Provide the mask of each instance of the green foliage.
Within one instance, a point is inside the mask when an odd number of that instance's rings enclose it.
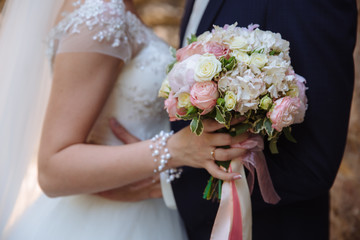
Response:
[[[171,54],[173,58],[176,58],[176,49],[172,47],[169,48]]]
[[[174,66],[177,62],[176,58],[172,63],[167,66],[166,72],[167,74],[172,70]]]
[[[200,117],[200,115],[197,115],[199,116],[193,118],[190,124],[190,128],[192,132],[196,134],[198,136],[200,136],[202,134],[204,127],[202,121]]]
[[[285,136],[288,141],[295,143],[297,143],[296,139],[292,136],[291,131],[291,127],[285,127],[287,128],[283,128],[283,131]]]
[[[277,140],[279,139],[275,138],[272,138],[274,139],[271,139],[269,144],[269,148],[272,154],[278,154],[279,152],[277,146]]]
[[[191,37],[189,38],[187,38],[188,45],[190,45],[192,43],[197,41],[197,36],[195,34],[191,34]]]
[[[231,71],[236,67],[237,63],[237,61],[235,57],[234,56],[227,59],[224,57],[222,57],[218,60],[222,63],[221,64],[223,71]]]

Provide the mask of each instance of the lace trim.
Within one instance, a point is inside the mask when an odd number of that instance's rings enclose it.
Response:
[[[100,43],[104,41],[108,42],[113,48],[119,47],[121,44],[130,45],[128,46],[139,45],[146,43],[148,29],[140,21],[134,14],[126,10],[123,0],[112,0],[109,2],[105,2],[102,0],[87,0],[82,4],[78,1],[73,4],[76,8],[72,13],[63,13],[64,17],[50,32],[48,38],[48,47],[47,54],[51,60],[57,51],[57,46],[56,41],[68,34],[79,34],[80,30],[79,27],[85,25],[89,31],[94,31],[95,28],[100,27],[99,31],[94,32],[92,39]]]

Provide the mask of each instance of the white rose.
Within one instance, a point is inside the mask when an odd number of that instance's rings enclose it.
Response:
[[[178,95],[178,108],[190,108],[192,106],[190,98],[190,94],[185,92],[183,92]]]
[[[231,53],[231,56],[234,56],[238,62],[241,62],[247,64],[248,66],[250,62],[250,58],[248,54],[244,52],[236,50]]]
[[[164,81],[162,83],[161,87],[159,91],[158,96],[164,98],[168,98],[169,94],[171,90],[170,89],[168,78],[166,77]]]
[[[250,64],[255,66],[260,69],[261,68],[265,66],[265,65],[268,61],[267,55],[258,53],[253,53],[250,57]]]
[[[220,61],[216,59],[216,57],[212,54],[205,54],[200,57],[195,68],[194,79],[198,82],[210,81],[222,70]]]
[[[237,50],[247,52],[251,50],[251,47],[250,47],[247,39],[242,36],[238,36],[231,38],[229,43],[230,49],[235,50]]]
[[[231,91],[227,91],[224,98],[225,102],[225,106],[229,111],[234,109],[236,104],[236,97],[235,93]]]

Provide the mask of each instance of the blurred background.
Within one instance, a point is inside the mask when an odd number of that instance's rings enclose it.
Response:
[[[355,240],[360,239],[360,144],[360,51],[360,16],[358,19],[358,37],[357,46],[354,53],[356,77],[355,84],[355,88],[352,106],[349,130],[346,149],[340,169],[331,191],[331,240]],[[134,0],[138,11],[143,21],[149,26],[154,29],[155,33],[176,48],[179,42],[178,37],[179,27],[183,11],[185,0]],[[6,0],[0,0],[0,10],[1,10]],[[358,9],[360,5],[360,0],[357,0]]]

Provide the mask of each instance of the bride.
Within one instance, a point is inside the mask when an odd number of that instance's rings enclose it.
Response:
[[[0,44],[10,24],[14,31],[19,28],[28,35],[18,43],[26,45],[8,49],[10,58],[1,60],[5,65],[4,72],[23,72],[23,76],[5,75],[1,87],[14,84],[27,96],[22,103],[12,107],[20,110],[35,106],[40,110],[29,115],[15,115],[14,123],[2,127],[11,140],[2,142],[1,173],[7,184],[1,188],[0,198],[1,232],[9,216],[6,206],[11,207],[17,191],[9,191],[11,181],[17,188],[18,182],[12,182],[13,174],[21,179],[23,170],[16,169],[16,164],[22,163],[24,169],[27,164],[25,151],[30,152],[35,148],[39,122],[43,122],[38,158],[39,184],[44,193],[10,228],[1,235],[3,239],[185,239],[186,235],[177,212],[166,208],[162,199],[151,199],[138,202],[125,202],[108,200],[98,193],[119,188],[150,177],[155,177],[158,172],[186,165],[206,169],[214,176],[226,180],[240,178],[238,173],[226,173],[217,167],[211,154],[215,147],[239,142],[243,136],[232,138],[227,135],[211,133],[222,126],[212,121],[205,122],[205,133],[199,138],[187,128],[175,134],[164,133],[159,137],[151,138],[161,131],[169,132],[169,122],[157,93],[165,74],[165,67],[171,60],[167,45],[139,20],[130,0],[93,0],[77,1],[69,0],[53,3],[45,3],[39,0],[21,1],[14,0],[6,8],[0,31]],[[54,24],[48,36],[48,54],[51,61],[52,77],[50,95],[44,120],[41,113],[43,103],[46,99],[46,77],[38,72],[32,77],[36,80],[25,88],[19,85],[33,72],[30,64],[42,65],[41,60],[36,61],[39,56],[22,57],[24,52],[29,52],[40,42],[26,42],[34,35],[41,39],[46,31],[36,31],[31,28],[47,28],[47,23],[60,8]],[[125,146],[114,137],[109,127],[109,120],[112,116],[116,118],[134,135],[143,141]],[[242,154],[242,149],[221,149],[216,154],[217,160],[229,160]],[[8,120],[15,110],[5,106],[6,95],[1,95],[1,116]],[[10,22],[11,16],[28,21],[30,29],[17,22]],[[13,128],[4,127],[26,122],[24,133]],[[15,56],[21,56],[15,62],[16,70],[8,65]],[[160,163],[157,154],[164,154],[169,161]],[[33,131],[29,136],[28,129]],[[30,13],[22,15],[26,10]]]

